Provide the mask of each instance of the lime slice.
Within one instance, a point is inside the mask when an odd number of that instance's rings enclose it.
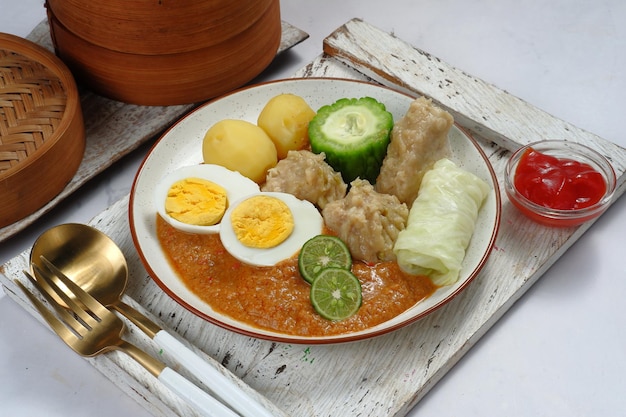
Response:
[[[324,318],[330,320],[337,321],[345,319],[356,313],[360,307],[362,302],[361,285],[357,277],[351,271],[340,268],[325,268],[318,276],[311,285],[310,299],[313,306],[317,313]]]
[[[307,282],[312,283],[321,272],[322,270],[332,267],[350,270],[352,263],[352,259],[348,248],[344,242],[338,237],[326,235],[319,235],[312,238],[305,243],[301,249],[298,259],[298,265],[300,273]]]

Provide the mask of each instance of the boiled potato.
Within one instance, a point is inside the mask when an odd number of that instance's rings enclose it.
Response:
[[[308,139],[307,132],[309,122],[315,116],[315,112],[302,97],[292,94],[280,94],[270,99],[264,107],[259,115],[257,123],[269,136],[274,143],[277,150],[277,154],[279,159],[285,158],[289,150],[298,150],[303,148],[306,144]]]
[[[252,123],[243,120],[225,119],[216,123],[207,131],[203,140],[202,152],[205,163],[221,165],[233,171],[237,171],[243,175],[260,184],[265,181],[267,170],[277,165],[277,153],[273,142],[263,129]]]

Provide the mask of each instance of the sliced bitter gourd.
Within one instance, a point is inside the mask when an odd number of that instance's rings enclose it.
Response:
[[[374,183],[378,175],[389,144],[391,130],[393,126],[393,115],[387,111],[385,105],[370,97],[341,99],[332,104],[321,107],[309,124],[308,132],[312,151],[316,153],[325,152],[326,160],[336,171],[341,173],[345,182],[349,183],[358,177]]]

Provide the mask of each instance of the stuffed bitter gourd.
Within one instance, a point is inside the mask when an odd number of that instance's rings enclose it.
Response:
[[[321,107],[309,124],[308,133],[312,151],[316,153],[325,152],[327,163],[332,166],[335,171],[340,172],[345,182],[349,183],[358,177],[369,181],[373,184],[377,177],[389,144],[391,130],[393,126],[393,117],[383,104],[370,97],[348,98],[341,99],[332,104]]]

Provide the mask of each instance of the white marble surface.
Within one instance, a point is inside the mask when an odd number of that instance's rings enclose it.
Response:
[[[626,110],[623,98],[626,88],[626,3],[621,0],[474,0],[411,0],[382,2],[370,0],[316,1],[282,0],[282,18],[311,34],[309,39],[279,60],[265,78],[287,77],[321,52],[322,39],[350,18],[359,17],[466,71],[494,84],[563,119],[626,147],[622,124]],[[626,198],[620,200],[547,272],[414,409],[409,416],[620,416],[626,409],[626,302],[626,265],[623,261],[626,226]],[[0,292],[0,414],[4,416],[144,416],[148,414],[14,303]],[[134,173],[147,149],[143,147],[114,166],[29,228],[0,245],[0,264],[29,247],[36,237],[49,226],[65,222],[85,222],[129,191]],[[43,0],[0,0],[0,31],[25,36],[44,16]]]

